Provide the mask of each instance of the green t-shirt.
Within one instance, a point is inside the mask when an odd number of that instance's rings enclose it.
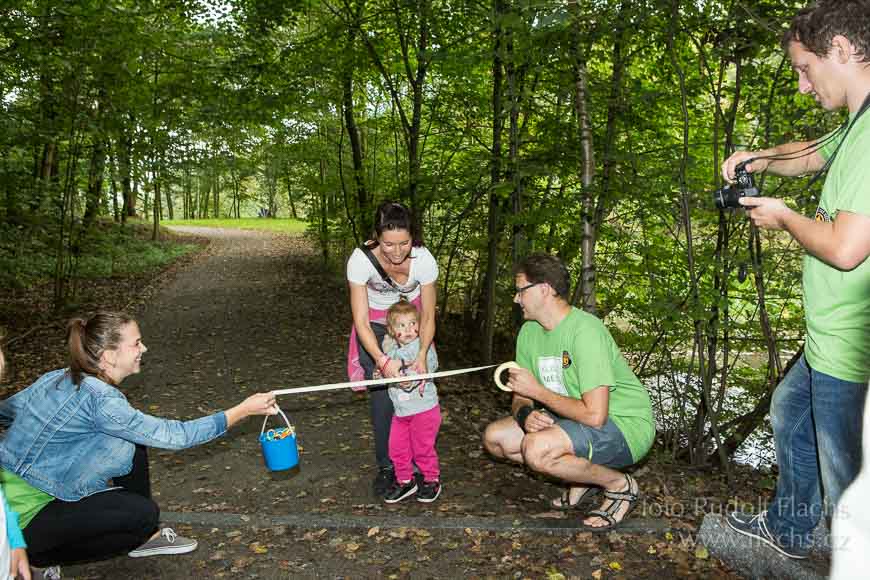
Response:
[[[806,253],[803,262],[803,298],[807,329],[805,350],[807,361],[813,369],[845,381],[866,383],[870,377],[870,260],[866,260],[852,271],[841,271]],[[831,222],[841,210],[870,216],[870,164],[867,159],[870,154],[870,113],[865,113],[851,129],[837,155],[826,177],[815,220]],[[821,149],[823,158],[829,158],[837,144],[835,140]]]
[[[19,477],[3,469],[0,469],[0,483],[2,483],[4,493],[12,510],[19,514],[19,525],[21,529],[25,528],[39,512],[43,508],[56,498],[34,487]]]
[[[540,383],[555,393],[578,399],[586,392],[601,386],[609,386],[609,402],[608,415],[623,433],[636,463],[649,451],[654,439],[655,431],[650,400],[647,391],[631,370],[606,327],[597,317],[573,307],[571,311],[552,331],[548,331],[535,321],[526,322],[521,329],[517,340],[516,359],[519,365],[531,371]]]

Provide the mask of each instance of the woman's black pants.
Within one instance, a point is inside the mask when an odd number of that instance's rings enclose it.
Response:
[[[66,502],[56,499],[44,507],[26,527],[23,531],[30,563],[39,567],[97,561],[125,554],[146,542],[157,531],[160,509],[150,496],[150,482],[146,448],[137,444],[131,474],[114,479],[114,484],[123,488],[97,493],[74,502]]]

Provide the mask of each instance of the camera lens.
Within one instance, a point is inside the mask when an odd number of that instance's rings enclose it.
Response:
[[[737,200],[738,196],[734,187],[729,185],[717,190],[713,194],[713,199],[714,203],[718,209],[736,208],[739,205]]]

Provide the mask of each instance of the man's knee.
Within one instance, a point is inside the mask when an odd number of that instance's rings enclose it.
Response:
[[[503,439],[504,435],[502,430],[494,423],[490,423],[486,428],[483,435],[483,444],[486,451],[492,455],[501,458],[505,457],[503,446]]]
[[[563,452],[557,448],[551,435],[543,432],[529,433],[524,438],[522,444],[522,453],[525,464],[534,471],[539,472],[547,472],[554,460],[563,455]]]

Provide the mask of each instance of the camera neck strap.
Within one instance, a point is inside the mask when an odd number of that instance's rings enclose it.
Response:
[[[808,188],[814,184],[824,175],[825,175],[832,165],[837,155],[844,143],[849,133],[862,115],[870,108],[870,93],[868,93],[855,115],[845,125],[845,131],[838,143],[834,151],[826,161],[823,167],[813,175],[807,185]]]

